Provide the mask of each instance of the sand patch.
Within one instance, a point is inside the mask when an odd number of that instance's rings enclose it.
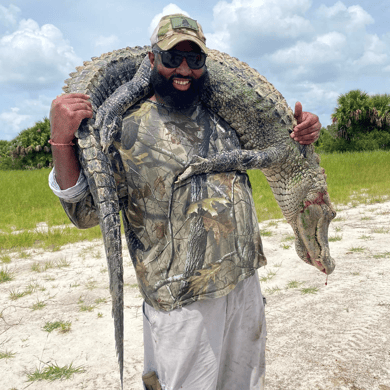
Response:
[[[266,313],[268,334],[266,390],[370,389],[389,390],[390,384],[390,202],[380,204],[363,205],[339,211],[336,221],[332,222],[329,233],[331,254],[336,259],[336,268],[325,286],[326,277],[317,270],[301,261],[295,253],[291,227],[282,221],[268,221],[260,223],[268,265],[259,272],[263,294],[267,298]],[[23,389],[55,390],[60,389],[119,389],[119,376],[114,344],[114,333],[106,263],[102,240],[65,245],[57,252],[27,250],[28,257],[21,258],[11,253],[12,262],[4,267],[13,272],[14,280],[0,284],[0,352],[9,352],[12,357],[0,359],[0,370],[3,374],[0,381],[0,390]],[[142,318],[142,300],[136,284],[135,273],[126,249],[124,253],[125,285],[125,361],[124,380],[126,389],[142,390],[141,377],[143,365]],[[26,373],[49,364],[82,366],[85,372],[74,374],[69,380],[48,382],[27,382]],[[46,324],[55,322],[71,323],[69,332],[62,333],[57,328],[49,333],[44,328]]]

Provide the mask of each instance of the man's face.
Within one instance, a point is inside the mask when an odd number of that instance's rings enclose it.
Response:
[[[149,56],[152,68],[151,77],[151,83],[154,89],[157,100],[167,105],[180,109],[188,108],[198,101],[201,91],[203,87],[207,71],[206,65],[199,69],[191,69],[188,65],[185,57],[177,68],[167,68],[162,64],[160,55],[152,53]],[[171,49],[186,52],[194,52],[201,51],[199,47],[191,41],[182,41]]]

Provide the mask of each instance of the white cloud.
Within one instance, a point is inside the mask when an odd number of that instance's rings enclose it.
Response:
[[[43,87],[47,88],[60,80],[81,63],[81,59],[76,56],[72,47],[64,38],[60,30],[52,24],[46,24],[41,27],[32,19],[27,20],[23,19],[19,23],[17,30],[10,34],[3,36],[0,40],[0,84],[9,85],[13,84],[23,88],[35,89]]]
[[[214,44],[226,50],[230,48],[233,52],[244,52],[246,49],[247,54],[271,52],[281,46],[285,46],[287,41],[294,39],[301,36],[306,36],[314,30],[309,20],[305,19],[303,15],[311,6],[311,0],[232,0],[231,4],[225,1],[219,1],[216,5],[213,10],[214,19],[213,24],[215,33],[207,35],[210,41]]]
[[[164,7],[162,12],[155,15],[150,24],[148,29],[149,35],[150,36],[151,36],[158,23],[163,16],[172,14],[179,13],[183,14],[187,16],[190,16],[187,12],[182,10],[180,7],[173,3],[171,3]]]
[[[265,57],[276,63],[285,63],[299,65],[304,65],[327,62],[331,62],[337,60],[341,60],[344,58],[345,48],[347,44],[347,39],[343,34],[336,32],[330,32],[330,33],[319,36],[313,41],[311,42],[298,41],[295,45],[286,49],[282,49],[275,52],[271,55]]]
[[[366,12],[360,5],[354,5],[347,8],[340,0],[332,6],[328,7],[323,4],[320,6],[316,12],[318,18],[326,23],[326,28],[331,30],[344,31],[348,33],[353,33],[357,31],[365,31],[365,26],[374,23],[374,20],[371,15]]]
[[[36,121],[42,120],[45,116],[49,118],[49,112],[52,99],[47,96],[39,95],[38,99],[24,99],[17,104],[17,106],[7,109],[0,113],[0,127],[1,131],[0,135],[0,139],[10,140],[16,137],[19,132],[34,125]]]
[[[109,36],[98,36],[95,42],[95,47],[111,48],[116,44],[119,42],[119,38],[115,35],[113,34]]]
[[[32,116],[19,113],[21,108],[14,107],[7,111],[0,113],[1,133],[1,140],[11,140],[23,129],[23,125],[29,122]]]
[[[18,16],[21,10],[16,6],[12,4],[10,4],[8,8],[4,7],[5,6],[0,5],[0,22],[1,22],[6,26],[13,26],[17,24]]]
[[[205,33],[207,47],[211,49],[214,49],[223,52],[228,52],[230,47],[229,44],[230,35],[228,31],[220,31],[220,32],[212,34],[213,33]]]
[[[331,120],[330,116],[332,112],[333,108],[337,106],[337,99],[342,91],[338,90],[337,84],[333,83],[326,83],[321,85],[315,82],[309,82],[305,81],[297,84],[288,83],[282,87],[283,94],[291,108],[294,110],[295,104],[298,100],[302,103],[303,111],[314,113],[318,116],[323,127],[331,124]]]

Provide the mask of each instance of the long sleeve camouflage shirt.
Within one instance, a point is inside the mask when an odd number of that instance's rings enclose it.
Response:
[[[189,163],[194,155],[206,157],[222,151],[240,148],[236,134],[227,124],[200,104],[185,112],[179,112],[157,103],[147,100],[133,107],[124,115],[122,130],[108,153],[113,166],[127,242],[141,292],[146,302],[159,310],[169,311],[197,300],[221,297],[233,289],[238,282],[254,274],[256,269],[266,264],[249,180],[246,173],[234,172],[215,173],[196,175],[180,183],[176,182],[178,176]],[[84,228],[96,225],[98,220],[90,191],[77,203],[61,202],[70,219],[78,226]]]

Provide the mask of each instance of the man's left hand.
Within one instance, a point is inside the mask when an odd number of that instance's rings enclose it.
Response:
[[[314,143],[319,137],[321,126],[318,116],[311,113],[302,111],[302,105],[300,102],[296,102],[295,107],[295,111],[294,116],[297,121],[297,126],[293,127],[293,131],[290,135],[293,139],[297,141],[302,145]]]

